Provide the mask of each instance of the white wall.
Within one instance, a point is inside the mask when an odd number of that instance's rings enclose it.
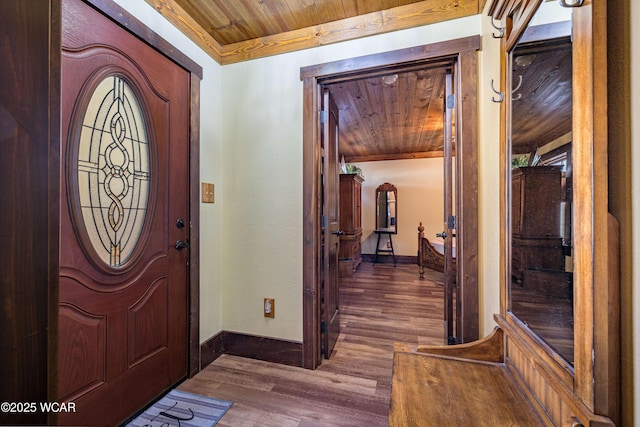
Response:
[[[428,159],[415,159],[353,163],[362,169],[365,178],[362,191],[362,225],[363,229],[362,244],[362,254],[375,254],[376,250],[377,236],[374,232],[376,227],[375,220],[375,193],[378,186],[386,182],[393,184],[398,189],[398,234],[393,236],[394,251],[396,255],[416,256],[418,248],[417,228],[420,222],[425,226],[425,234],[430,240],[434,240],[435,233],[443,231],[444,182],[443,177],[443,158],[432,158]],[[386,241],[384,235],[381,239],[381,248]]]
[[[477,16],[296,52],[221,67],[171,25],[143,0],[115,0],[123,7],[203,67],[204,77],[201,87],[201,180],[216,184],[216,204],[201,206],[201,336],[201,342],[223,330],[302,341],[302,84],[299,77],[300,67],[474,35],[492,30],[486,17]],[[480,254],[481,265],[480,290],[484,312],[489,313],[481,323],[481,329],[490,330],[493,326],[491,314],[498,311],[498,264],[495,256],[482,257],[485,252],[495,253],[499,226],[497,197],[498,107],[490,101],[489,79],[498,78],[497,41],[485,36],[479,66],[480,156],[479,176],[480,234],[489,237],[481,241]],[[267,320],[262,316],[262,297],[276,298],[276,318]],[[418,225],[404,224],[412,229]]]
[[[479,161],[478,179],[479,195],[479,252],[478,256],[479,262],[480,336],[487,335],[495,325],[493,315],[500,312],[500,266],[499,262],[500,232],[500,195],[499,191],[500,181],[500,165],[499,161],[500,145],[500,104],[491,101],[494,96],[491,87],[491,80],[495,81],[494,86],[498,89],[500,78],[500,40],[491,36],[497,32],[491,25],[491,21],[486,12],[481,16],[482,28],[482,49],[480,53],[480,65],[478,78],[479,102],[478,114],[479,130],[478,153]],[[486,10],[491,2],[487,2]]]
[[[224,187],[224,234],[223,238],[224,326],[225,330],[302,341],[302,112],[303,90],[299,75],[301,67],[479,34],[481,30],[480,16],[476,16],[449,22],[260,59],[224,66],[222,71]],[[262,297],[276,297],[276,319],[263,319],[262,314]],[[499,210],[496,203],[488,210],[491,221],[497,222]],[[480,99],[488,95],[488,86],[479,88]],[[499,126],[497,114],[494,118],[495,127]],[[495,192],[496,180],[490,188]],[[497,168],[495,163],[488,170]]]

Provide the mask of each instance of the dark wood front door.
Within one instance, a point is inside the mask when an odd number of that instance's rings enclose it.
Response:
[[[189,156],[189,73],[79,0],[63,1],[62,44],[62,108],[60,264],[58,368],[58,400],[75,402],[76,412],[59,417],[60,424],[117,425],[186,376],[188,348],[188,279],[187,275],[189,226],[188,192]]]
[[[322,314],[321,327],[321,344],[323,356],[328,359],[335,346],[340,330],[339,293],[339,235],[341,234],[339,220],[339,183],[338,160],[338,107],[331,97],[328,89],[323,89],[322,132],[323,164],[323,225],[322,230],[324,243],[322,293],[321,298],[322,302],[321,307]]]

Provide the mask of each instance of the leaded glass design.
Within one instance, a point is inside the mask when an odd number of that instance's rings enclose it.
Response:
[[[141,236],[148,208],[150,180],[151,175],[149,146],[142,109],[135,94],[125,80],[118,76],[109,76],[100,82],[92,95],[84,117],[79,143],[77,168],[78,180],[78,190],[83,222],[92,245],[101,260],[113,268],[123,266],[131,256]]]

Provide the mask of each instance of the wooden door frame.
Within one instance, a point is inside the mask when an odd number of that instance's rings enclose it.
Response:
[[[320,363],[320,320],[321,238],[321,190],[319,185],[320,143],[320,132],[321,84],[330,78],[345,78],[369,71],[427,63],[442,59],[453,59],[456,79],[456,112],[461,119],[457,124],[458,137],[456,157],[458,178],[458,222],[459,232],[458,243],[463,257],[458,262],[458,281],[462,307],[460,317],[462,324],[460,342],[468,342],[478,338],[479,330],[478,271],[478,198],[477,169],[478,163],[477,140],[477,52],[480,48],[480,35],[464,38],[300,68],[300,77],[303,82],[303,356],[302,365],[306,368],[315,369]]]
[[[199,213],[200,183],[199,155],[200,149],[200,84],[203,74],[202,67],[196,63],[128,12],[111,0],[82,0],[86,3],[137,37],[184,69],[190,74],[189,137],[189,212],[190,220],[188,236],[190,245],[187,276],[188,284],[188,349],[187,375],[191,377],[201,370],[199,329],[200,315],[199,271],[200,267],[199,244],[200,217]],[[50,330],[49,341],[51,348],[57,350],[58,329],[57,316],[58,279],[55,279],[54,290],[51,294],[49,307],[55,311],[49,317]],[[57,362],[52,362],[49,375],[49,395],[56,401],[57,373],[53,367],[57,366]],[[54,2],[59,15],[60,0]],[[59,69],[60,63],[50,65]],[[60,190],[57,184],[57,195]],[[58,137],[58,143],[63,143]],[[64,173],[58,169],[58,174]],[[57,235],[55,241],[60,241]]]

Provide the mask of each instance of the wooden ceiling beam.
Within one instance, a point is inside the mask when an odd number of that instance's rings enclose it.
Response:
[[[444,151],[430,151],[428,152],[421,152],[399,153],[395,154],[393,153],[373,155],[353,156],[345,157],[345,162],[349,163],[353,163],[374,161],[397,160],[417,159],[428,158],[440,158],[444,156]]]
[[[430,24],[475,15],[481,12],[480,7],[484,0],[426,0],[385,10],[304,28],[227,45],[220,44],[178,5],[175,0],[144,0],[149,4],[206,52],[217,62],[223,65],[325,45]]]

